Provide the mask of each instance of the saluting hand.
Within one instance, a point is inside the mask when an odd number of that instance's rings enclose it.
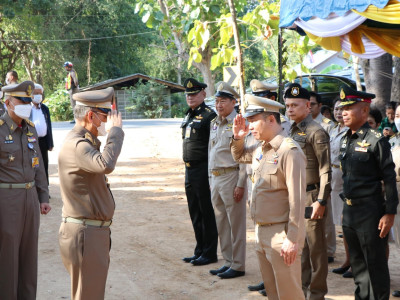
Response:
[[[380,231],[380,235],[379,233],[380,238],[385,238],[386,236],[389,232],[394,223],[395,214],[386,214],[380,219],[379,223],[378,228]]]
[[[281,249],[280,256],[282,256],[284,260],[284,263],[289,266],[295,262],[296,256],[298,252],[298,243],[294,243],[287,238],[283,241],[283,243]]]
[[[240,114],[238,114],[235,118],[233,124],[233,130],[232,128],[233,134],[235,139],[242,139],[248,135],[249,131],[249,125],[246,125],[246,122],[244,117]]]
[[[116,127],[122,128],[122,117],[121,112],[117,112],[116,110],[112,110],[112,111],[108,113],[106,127],[106,131],[109,132],[111,128],[115,126]]]

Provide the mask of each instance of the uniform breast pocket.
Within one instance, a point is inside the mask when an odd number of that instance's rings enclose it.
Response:
[[[191,124],[190,139],[200,139],[202,135],[202,122],[194,122]]]
[[[267,189],[276,189],[278,188],[277,171],[278,167],[276,164],[270,163],[264,163],[260,171],[261,171],[261,177],[264,182]]]
[[[302,136],[296,135],[292,137],[294,138],[293,139],[298,143],[300,147],[304,150],[306,145],[306,138]]]
[[[5,147],[0,150],[0,165],[5,166],[10,166],[15,165],[18,163],[16,162],[22,161],[21,158],[21,150],[15,147]]]
[[[355,172],[364,174],[366,170],[367,165],[370,157],[370,153],[368,152],[354,152],[351,158],[352,164],[352,170],[356,171]]]

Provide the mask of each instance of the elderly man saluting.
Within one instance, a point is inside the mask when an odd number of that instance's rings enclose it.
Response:
[[[59,242],[62,259],[64,264],[71,277],[71,298],[75,300],[80,299],[104,299],[105,287],[110,259],[109,254],[111,244],[110,235],[110,227],[115,208],[115,202],[105,175],[111,173],[114,169],[123,144],[124,134],[122,127],[121,114],[111,110],[111,101],[115,92],[111,87],[103,90],[81,92],[73,95],[76,105],[74,109],[74,113],[77,123],[67,136],[59,154],[59,171],[61,194],[63,202],[62,221],[59,232]],[[103,152],[100,152],[100,142],[97,137],[101,135],[107,135],[108,131],[108,136]]]
[[[255,223],[257,251],[259,266],[269,300],[289,300],[304,299],[301,281],[301,265],[300,258],[305,236],[304,215],[304,210],[306,198],[306,158],[300,147],[281,127],[279,109],[285,107],[281,104],[272,100],[246,94],[244,99],[248,104],[244,114],[250,124],[245,126],[245,119],[240,115],[236,116],[233,127],[233,140],[231,146],[232,155],[236,161],[243,163],[252,163],[253,175],[253,186],[251,208],[251,216]],[[250,130],[255,139],[263,142],[246,148],[244,139]]]

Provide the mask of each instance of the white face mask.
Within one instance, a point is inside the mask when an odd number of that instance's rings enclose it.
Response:
[[[98,132],[98,136],[105,136],[107,135],[106,126],[106,122],[102,122],[99,117],[95,114],[97,118],[101,121],[101,125],[98,127],[96,127]],[[95,126],[97,125],[92,124]]]
[[[19,117],[23,119],[26,119],[30,117],[31,112],[32,108],[31,104],[22,104],[16,105],[12,104],[14,107],[14,109],[12,109],[10,108],[11,111],[15,111],[13,112]],[[11,101],[10,103],[12,103]]]
[[[41,94],[37,94],[33,96],[33,102],[37,104],[40,104],[42,101],[42,96]]]
[[[6,81],[6,85],[9,85],[10,83],[9,79],[7,77]]]
[[[396,127],[399,133],[400,131],[400,118],[396,119],[394,121]]]

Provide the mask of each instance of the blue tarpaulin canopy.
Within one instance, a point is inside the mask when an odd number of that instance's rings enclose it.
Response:
[[[298,17],[302,19],[302,20],[307,21],[313,16],[323,19],[327,18],[329,14],[333,12],[342,17],[344,14],[352,9],[362,12],[370,5],[374,5],[379,8],[384,8],[390,0],[281,0],[280,15],[280,22],[279,27],[290,27]]]

